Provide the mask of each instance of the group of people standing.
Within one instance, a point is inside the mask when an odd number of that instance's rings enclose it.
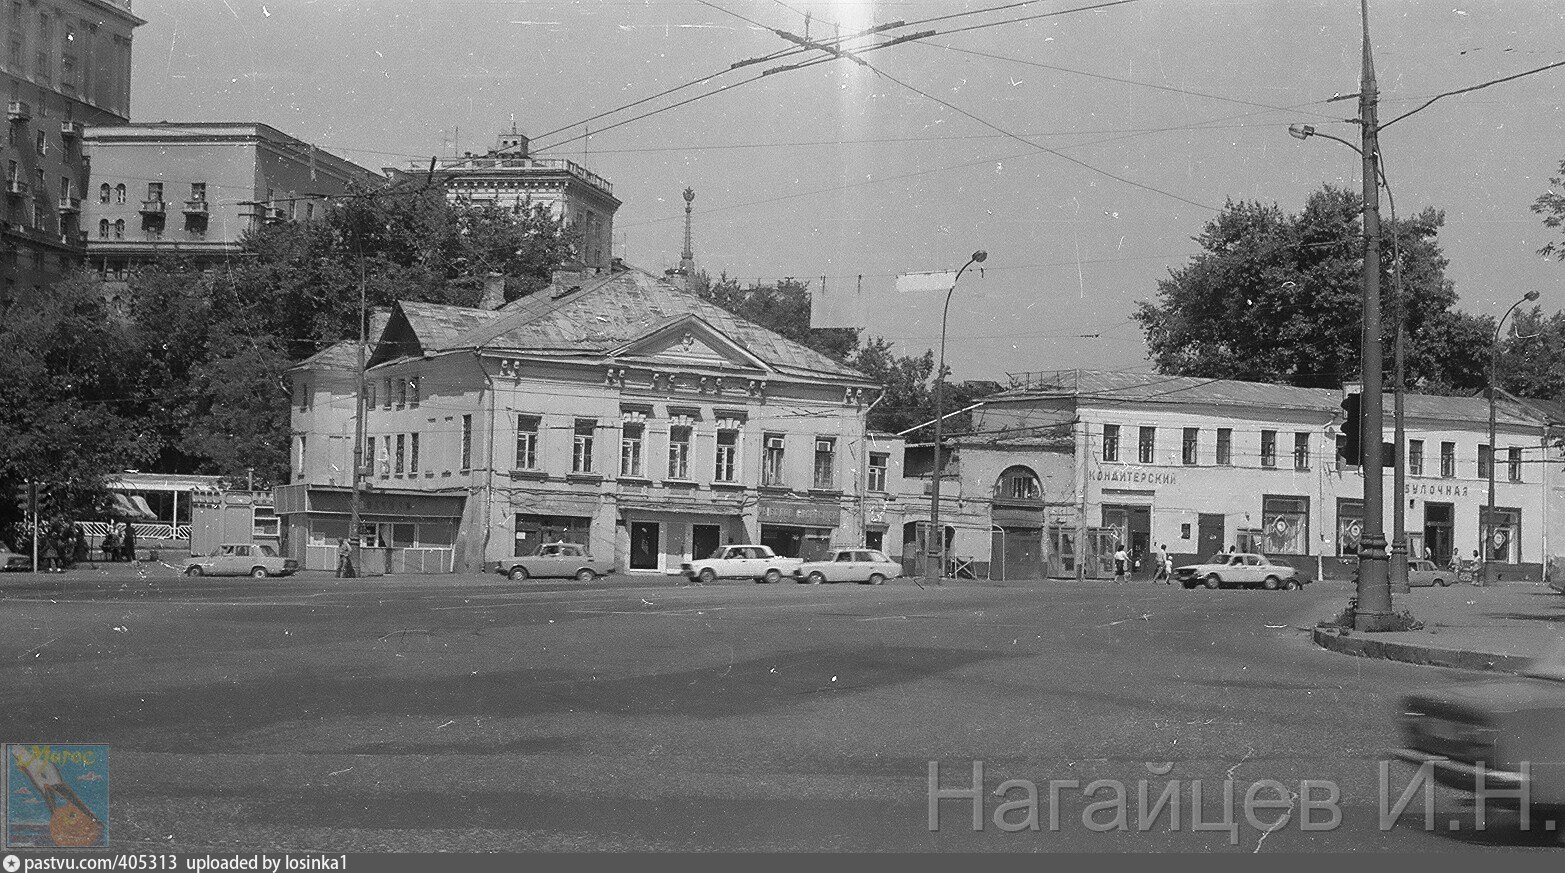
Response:
[[[1139,571],[1142,565],[1142,555],[1138,549],[1127,550],[1123,543],[1117,543],[1114,554],[1114,583],[1119,584],[1127,582],[1131,573]],[[1156,568],[1151,582],[1156,583],[1160,581],[1172,585],[1173,573],[1173,558],[1165,544],[1160,544],[1152,557]]]
[[[39,533],[38,548],[39,569],[45,572],[63,572],[89,560],[91,556],[91,547],[84,530],[80,524],[58,521],[46,525]],[[135,553],[135,532],[130,522],[119,523],[111,521],[101,547],[107,559],[112,562],[133,560]]]

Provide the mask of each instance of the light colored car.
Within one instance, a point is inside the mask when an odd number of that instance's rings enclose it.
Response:
[[[9,571],[28,571],[32,569],[32,561],[30,556],[14,552],[0,544],[0,570]]]
[[[1257,553],[1219,553],[1204,563],[1175,568],[1175,576],[1187,590],[1203,584],[1208,589],[1231,587],[1298,590],[1308,581],[1299,577],[1296,569],[1288,565],[1274,562],[1265,555]]]
[[[282,558],[271,544],[223,544],[209,556],[191,558],[186,564],[184,571],[187,576],[251,576],[257,578],[292,575],[298,568],[297,560]]]
[[[1565,642],[1531,661],[1520,676],[1487,678],[1414,693],[1404,699],[1401,725],[1404,745],[1393,754],[1415,765],[1429,765],[1436,782],[1475,794],[1481,772],[1486,791],[1517,792],[1525,786],[1530,807],[1543,813],[1532,819],[1534,826],[1565,811]],[[1517,799],[1488,796],[1483,802],[1518,806]]]
[[[1426,560],[1409,561],[1408,572],[1408,583],[1410,587],[1447,587],[1457,581],[1455,572],[1438,566],[1432,561]]]
[[[612,573],[614,569],[613,560],[594,558],[585,546],[572,543],[558,542],[540,544],[533,555],[513,558],[500,562],[497,567],[497,571],[513,580],[519,581],[534,578],[573,578],[583,582],[590,582],[601,576]]]
[[[796,568],[802,565],[802,559],[778,556],[769,546],[749,544],[721,546],[711,557],[681,563],[681,571],[683,575],[705,583],[710,583],[720,578],[753,578],[756,582],[776,583],[784,576],[792,576]]]
[[[866,584],[882,584],[888,579],[902,576],[902,566],[879,551],[864,549],[840,549],[834,551],[822,560],[805,562],[793,571],[798,582],[811,584],[845,582],[856,582]]]

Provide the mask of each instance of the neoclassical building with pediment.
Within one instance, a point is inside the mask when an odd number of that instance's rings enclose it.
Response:
[[[632,268],[549,288],[491,311],[402,301],[396,306],[368,352],[361,545],[386,548],[390,572],[476,571],[555,539],[575,540],[631,572],[677,572],[680,562],[728,543],[760,542],[784,554],[811,557],[836,544],[897,549],[904,507],[901,441],[867,429],[867,410],[882,390],[863,374],[732,314],[651,273]],[[340,343],[293,369],[293,483],[277,490],[289,553],[309,568],[331,568],[339,538],[348,537],[355,431],[357,367],[353,343]]]

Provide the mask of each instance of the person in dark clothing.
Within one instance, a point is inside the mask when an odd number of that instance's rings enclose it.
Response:
[[[123,544],[122,548],[125,555],[125,561],[136,561],[135,542],[135,534],[132,523],[126,520],[124,531]]]
[[[86,563],[89,557],[89,549],[85,533],[80,524],[75,524],[73,528],[72,565]]]

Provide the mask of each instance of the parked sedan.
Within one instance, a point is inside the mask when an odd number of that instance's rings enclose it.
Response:
[[[10,551],[7,547],[0,545],[0,570],[9,571],[28,571],[32,569],[32,560],[29,556]]]
[[[879,551],[863,549],[843,549],[832,552],[823,560],[806,562],[794,570],[795,579],[802,583],[817,584],[827,582],[858,582],[862,584],[882,584],[889,578],[898,578],[902,573],[902,566]]]
[[[1410,587],[1448,587],[1456,581],[1456,572],[1437,566],[1433,561],[1427,560],[1409,561],[1408,572],[1408,583]]]
[[[1520,676],[1485,678],[1415,693],[1404,699],[1402,717],[1403,747],[1394,751],[1395,756],[1420,767],[1428,765],[1436,782],[1470,793],[1499,792],[1479,801],[1516,807],[1524,796],[1536,814],[1533,827],[1565,810],[1565,644],[1556,644],[1552,650],[1533,660]]]
[[[540,544],[534,554],[501,561],[495,570],[516,582],[533,578],[574,578],[583,582],[591,582],[600,576],[612,573],[614,569],[613,560],[594,558],[583,545],[559,542]]]
[[[289,576],[298,570],[298,561],[281,557],[273,546],[266,544],[224,544],[210,555],[191,558],[186,564],[184,571],[187,576],[251,576],[257,578],[265,578],[269,576]]]
[[[1298,590],[1307,581],[1299,577],[1296,569],[1291,566],[1274,562],[1265,555],[1256,553],[1219,553],[1204,563],[1179,567],[1175,571],[1176,577],[1186,590],[1203,584],[1208,590],[1229,587],[1259,587],[1269,590]]]

